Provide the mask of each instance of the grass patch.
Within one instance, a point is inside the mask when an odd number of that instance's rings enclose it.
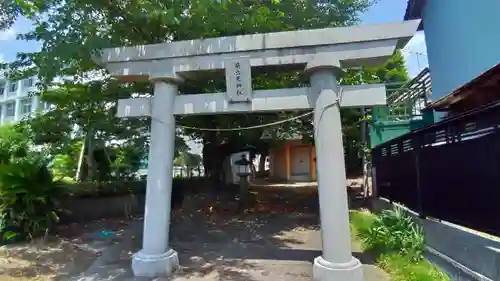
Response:
[[[412,261],[412,258],[401,255],[397,253],[389,253],[387,254],[383,254],[378,257],[377,262],[378,266],[385,270],[391,277],[393,281],[450,281],[451,279],[428,261],[424,259],[417,261]]]
[[[367,231],[372,225],[376,219],[376,215],[375,215],[370,212],[366,210],[361,210],[363,211],[352,211],[350,214],[351,227],[355,233]]]
[[[375,256],[377,261],[377,265],[388,273],[393,281],[450,281],[449,276],[442,272],[435,266],[423,258],[419,249],[423,247],[423,234],[419,228],[414,223],[410,223],[408,216],[401,212],[401,210],[396,209],[391,211],[386,211],[379,216],[367,211],[352,211],[350,217],[352,233],[361,243],[363,250]]]

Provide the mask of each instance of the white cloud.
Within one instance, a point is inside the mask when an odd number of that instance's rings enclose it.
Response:
[[[12,28],[10,28],[10,29],[2,31],[0,31],[0,41],[7,40],[15,40],[16,36],[16,33],[14,29]]]
[[[5,61],[4,57],[5,58],[4,54],[0,53],[0,63],[4,62]]]
[[[410,77],[414,77],[423,69],[428,66],[427,51],[425,41],[425,36],[423,32],[419,32],[415,34],[415,35],[403,49],[402,51],[405,59]]]

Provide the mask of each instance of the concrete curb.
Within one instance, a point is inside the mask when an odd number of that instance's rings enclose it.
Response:
[[[452,280],[461,281],[495,281],[485,276],[470,269],[451,258],[432,248],[428,246],[426,248],[427,255],[426,255],[429,261],[437,266],[444,271],[449,274]]]

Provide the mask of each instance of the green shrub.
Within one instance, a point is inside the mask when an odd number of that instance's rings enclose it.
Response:
[[[416,261],[421,259],[425,250],[424,235],[422,228],[414,222],[412,218],[400,207],[396,207],[392,210],[385,210],[371,222],[369,227],[361,228],[357,230],[359,237],[363,240],[363,244],[367,250],[379,253],[397,252]]]
[[[109,182],[86,182],[70,184],[65,184],[64,187],[72,197],[81,198],[119,196],[133,194],[145,194],[146,188],[146,181],[113,181]]]
[[[17,239],[22,238],[27,238],[31,239],[44,234],[59,220],[57,215],[59,199],[64,195],[61,188],[53,180],[42,155],[30,153],[24,157],[11,159],[10,163],[0,163],[0,215],[2,213],[0,229],[2,232],[4,240],[12,238],[15,234]]]
[[[21,127],[14,125],[4,125],[0,127],[0,163],[8,163],[14,158],[25,157],[28,152],[29,142],[29,138],[25,131]]]
[[[355,227],[354,231],[359,232],[368,231],[368,230],[376,219],[376,215],[373,214],[368,211],[354,211],[350,213],[350,218],[351,224]]]
[[[362,238],[362,243],[365,250],[371,250],[377,257],[377,265],[386,271],[390,276],[392,281],[450,281],[449,276],[442,272],[435,266],[426,260],[422,258],[422,252],[424,248],[423,237],[423,233],[419,228],[401,208],[385,211],[379,216],[367,211],[355,211],[351,212],[351,225],[354,232],[357,237]]]
[[[64,185],[65,189],[69,192],[70,196],[80,198],[96,197],[119,196],[132,194],[139,195],[144,195],[146,192],[146,180],[141,180],[127,181],[122,181],[96,182],[68,183]],[[198,192],[203,189],[206,184],[207,186],[207,181],[202,178],[173,178],[173,187],[181,188],[186,192]]]
[[[53,159],[50,168],[54,177],[57,178],[64,178],[71,179],[75,177],[76,173],[76,167],[77,165],[75,159],[71,156],[67,154],[58,154],[53,157]]]

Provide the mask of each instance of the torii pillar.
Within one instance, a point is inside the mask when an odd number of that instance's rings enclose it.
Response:
[[[163,43],[150,45],[104,49],[97,61],[106,67],[110,74],[126,81],[143,81],[148,78],[154,85],[154,96],[150,98],[135,98],[119,100],[117,115],[121,117],[151,116],[151,135],[142,249],[133,256],[132,266],[135,276],[154,277],[169,276],[179,265],[178,255],[169,245],[170,208],[175,131],[174,115],[202,115],[236,113],[290,111],[308,109],[314,109],[314,131],[315,137],[323,250],[322,255],[314,260],[313,279],[317,281],[363,281],[362,263],[352,256],[347,198],[346,182],[340,111],[340,107],[368,107],[386,104],[385,85],[360,85],[339,87],[337,79],[342,67],[348,68],[383,64],[397,48],[405,45],[414,34],[419,21],[367,26],[318,29],[225,37]],[[284,89],[256,90],[251,89],[251,68],[287,69],[302,67],[310,77],[310,87]],[[204,93],[189,95],[178,95],[177,84],[184,78],[195,77],[204,71],[225,71],[226,75],[227,91],[219,93]]]
[[[310,74],[311,98],[314,102],[314,132],[317,166],[317,175],[320,211],[322,243],[323,248],[322,255],[314,259],[313,272],[314,281],[341,280],[363,281],[362,263],[352,256],[348,204],[346,184],[345,165],[340,108],[340,102],[342,94],[338,85],[337,78],[341,72],[340,61],[333,56],[317,54],[307,65],[305,71]]]
[[[179,267],[178,253],[169,246],[169,232],[171,208],[172,180],[173,163],[175,147],[175,118],[173,112],[175,99],[178,93],[178,84],[182,81],[174,75],[151,76],[150,80],[154,85],[154,99],[151,110],[151,133],[148,163],[146,197],[142,245],[142,249],[132,256],[132,270],[136,276],[156,277],[170,274]]]

